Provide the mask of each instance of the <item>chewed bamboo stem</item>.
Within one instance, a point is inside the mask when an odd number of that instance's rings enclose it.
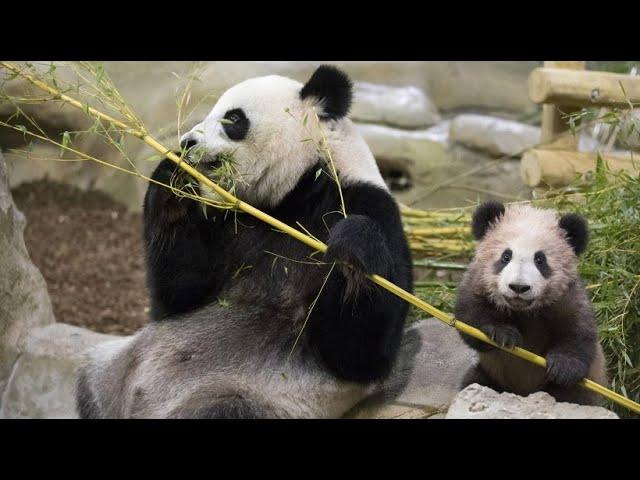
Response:
[[[243,202],[191,166],[148,134],[141,128],[133,128],[125,123],[84,104],[52,87],[8,62],[0,61],[0,65],[27,80],[37,87],[52,94],[54,98],[62,100],[94,117],[109,122],[141,140],[173,162],[180,168],[204,185],[214,191],[235,208],[257,218],[300,241],[310,247],[321,252],[326,252],[327,245],[293,228],[247,203]],[[429,304],[377,274],[367,275],[373,282],[419,309],[464,333],[484,342],[544,368],[546,367],[546,360],[540,356],[518,347],[511,349],[500,347],[481,331],[461,321]],[[635,412],[640,414],[640,404],[633,401],[588,379],[582,379],[581,385]],[[433,215],[428,212],[423,216],[418,210],[402,207],[402,211],[417,217],[437,217],[438,213]]]

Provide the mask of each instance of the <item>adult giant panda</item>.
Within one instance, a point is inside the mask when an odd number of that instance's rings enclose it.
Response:
[[[152,322],[134,336],[103,344],[91,352],[78,378],[77,404],[81,418],[206,418],[339,417],[374,390],[388,376],[398,355],[408,304],[367,280],[365,274],[378,273],[407,290],[412,290],[411,262],[397,206],[387,189],[370,151],[347,116],[352,96],[352,83],[344,73],[330,66],[320,66],[305,85],[285,77],[269,76],[246,80],[224,92],[207,118],[182,137],[183,149],[205,151],[196,165],[205,172],[219,164],[224,156],[233,153],[237,196],[292,226],[299,225],[329,246],[325,255],[317,254],[300,242],[247,215],[208,207],[151,183],[144,201],[144,230]],[[341,182],[341,193],[317,146],[325,136]],[[166,158],[153,173],[153,179],[168,184],[177,167]],[[322,128],[313,127],[316,113]],[[342,202],[348,215],[343,217]]]

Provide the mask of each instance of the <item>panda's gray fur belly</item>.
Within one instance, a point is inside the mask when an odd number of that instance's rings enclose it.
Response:
[[[337,380],[297,347],[288,358],[290,339],[290,319],[261,318],[261,311],[240,303],[235,307],[223,307],[213,304],[193,313],[168,321],[149,324],[133,337],[104,344],[90,353],[91,359],[83,375],[85,401],[94,402],[101,418],[249,418],[337,418],[372,391],[372,386]],[[279,324],[283,328],[274,328],[274,320]],[[304,309],[298,313],[304,318]]]

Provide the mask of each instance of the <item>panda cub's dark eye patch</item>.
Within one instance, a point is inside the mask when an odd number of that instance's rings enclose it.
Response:
[[[512,257],[512,250],[510,249],[506,249],[501,255],[500,260],[496,261],[494,265],[494,270],[495,274],[497,274],[501,272],[507,264],[511,261]]]
[[[546,256],[543,251],[539,251],[534,254],[534,263],[539,271],[544,278],[549,278],[552,272],[552,271],[547,261]]]
[[[227,111],[224,116],[224,120],[222,123],[224,131],[229,138],[234,141],[239,141],[244,139],[248,132],[250,123],[242,109],[237,108]]]

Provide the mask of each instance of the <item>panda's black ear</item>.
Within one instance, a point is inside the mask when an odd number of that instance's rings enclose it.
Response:
[[[577,214],[567,214],[560,217],[559,226],[567,233],[567,239],[576,254],[579,255],[584,252],[587,246],[589,234],[586,220],[581,216]]]
[[[324,111],[319,115],[321,119],[339,119],[347,115],[351,106],[352,96],[352,83],[348,76],[343,72],[335,67],[327,65],[320,65],[316,70],[300,92],[300,98],[303,100],[309,97],[316,97],[321,103]]]
[[[474,212],[472,220],[472,233],[475,239],[479,240],[483,238],[491,223],[505,213],[505,208],[502,203],[494,201],[490,201],[481,204]]]

